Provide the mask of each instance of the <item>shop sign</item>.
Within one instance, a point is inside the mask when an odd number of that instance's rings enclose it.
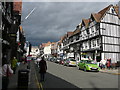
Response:
[[[87,55],[87,53],[81,53],[81,55]]]
[[[17,35],[15,34],[10,34],[10,36],[14,37],[15,36]]]

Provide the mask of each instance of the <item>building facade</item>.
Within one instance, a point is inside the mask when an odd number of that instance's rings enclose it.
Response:
[[[111,63],[116,63],[120,62],[120,14],[119,9],[120,11],[119,5],[110,5],[108,6],[96,13],[91,13],[90,17],[87,19],[82,19],[82,21],[77,25],[75,30],[72,32],[67,32],[58,42],[57,47],[57,51],[58,57],[62,57],[64,59],[69,58],[73,58],[79,61],[82,59],[91,59],[97,61],[95,62],[99,62],[104,59],[107,60],[107,59],[111,59]],[[51,45],[51,50],[49,47],[49,51],[51,52],[52,46]]]
[[[12,58],[15,57],[17,57],[19,60],[18,55],[18,49],[22,48],[24,44],[22,42],[21,44],[21,46],[18,45],[20,45],[17,41],[18,39],[18,35],[17,33],[20,29],[21,19],[22,5],[22,1],[19,0],[19,2],[14,2],[16,1],[10,2],[3,1],[1,4],[2,4],[1,6],[2,10],[1,8],[2,12],[2,26],[1,24],[2,28],[1,26],[2,32],[2,39],[1,37],[2,43],[2,60],[4,65],[4,61],[8,61],[10,63]],[[25,39],[21,39],[22,37],[21,38],[22,33],[21,34],[19,40],[20,38],[20,43],[21,42],[25,41],[23,40]]]
[[[118,5],[114,6],[113,5],[109,5],[109,6],[105,8],[97,13],[92,13],[88,19],[82,19],[81,23],[77,26],[75,31],[74,31],[72,35],[66,38],[64,38],[63,43],[63,47],[68,47],[68,50],[73,51],[74,55],[74,58],[78,60],[79,58],[82,59],[86,59],[84,58],[96,60],[98,62],[103,59],[111,59],[112,61],[112,63],[117,63],[119,61],[120,57],[120,21],[118,11],[119,6]],[[65,48],[64,51],[66,51]]]

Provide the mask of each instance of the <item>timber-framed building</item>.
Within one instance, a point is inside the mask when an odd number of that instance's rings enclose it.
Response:
[[[65,46],[69,47],[70,52],[72,50],[74,53],[74,58],[77,59],[81,60],[83,58],[90,58],[96,60],[98,62],[103,59],[111,59],[112,63],[118,63],[116,62],[120,61],[120,16],[118,12],[119,11],[119,7],[118,5],[114,6],[113,5],[109,5],[109,6],[105,8],[97,13],[92,13],[88,19],[82,19],[81,23],[76,27],[76,30],[74,30],[73,34],[68,37],[67,38],[68,41],[64,40],[63,41],[64,48]],[[68,42],[67,44],[65,43]]]

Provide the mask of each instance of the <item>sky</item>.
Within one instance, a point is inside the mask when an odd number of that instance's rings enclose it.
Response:
[[[24,30],[27,41],[32,42],[30,43],[34,46],[37,46],[41,44],[42,43],[47,43],[48,41],[55,42],[59,41],[61,36],[65,36],[63,35],[67,33],[67,32],[74,31],[76,27],[80,22],[81,24],[82,19],[86,19],[90,18],[91,13],[96,13],[103,9],[104,8],[111,4],[115,5],[117,3],[113,2],[23,2],[22,9],[22,20],[23,20],[22,24],[23,30]],[[34,9],[32,8],[36,8],[32,14],[26,19],[24,18]]]

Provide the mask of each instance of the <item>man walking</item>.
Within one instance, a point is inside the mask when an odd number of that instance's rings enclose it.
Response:
[[[40,81],[44,81],[45,75],[47,69],[47,65],[45,59],[44,61],[44,57],[42,57],[40,63],[39,61],[39,65],[40,71],[39,70],[40,76]]]

